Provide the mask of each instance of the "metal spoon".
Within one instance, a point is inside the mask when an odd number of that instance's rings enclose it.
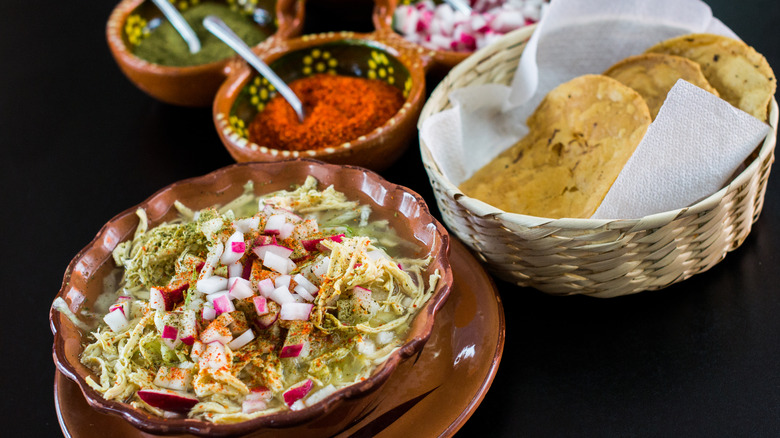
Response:
[[[298,116],[300,122],[304,121],[304,113],[303,106],[299,98],[295,94],[287,85],[268,65],[255,55],[242,39],[237,36],[224,22],[217,17],[213,16],[208,16],[203,19],[203,24],[206,29],[217,37],[234,50],[272,84],[281,95],[291,106]]]
[[[466,2],[465,0],[445,0],[445,3],[449,4],[454,10],[457,10],[466,14],[471,14],[472,10],[470,6]]]
[[[191,27],[176,8],[167,0],[151,0],[161,11],[186,42],[189,48],[190,53],[193,54],[199,52],[201,48],[201,44],[197,36]]]

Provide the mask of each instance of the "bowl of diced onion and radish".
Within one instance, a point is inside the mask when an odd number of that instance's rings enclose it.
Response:
[[[378,16],[374,20],[381,29],[401,36],[409,43],[418,47],[420,52],[432,59],[431,70],[445,72],[475,51],[487,46],[508,32],[527,26],[533,25],[539,21],[549,0],[457,0],[453,1],[435,0],[379,0],[375,12]]]
[[[119,416],[144,432],[160,434],[189,433],[201,436],[233,436],[305,425],[314,435],[331,436],[349,425],[356,415],[380,393],[383,384],[400,362],[420,351],[431,334],[435,317],[448,295],[453,278],[447,257],[449,238],[445,228],[432,217],[422,197],[365,169],[301,159],[266,163],[241,163],[170,185],[139,204],[112,218],[71,262],[50,311],[55,363],[63,374],[77,383],[89,404],[100,412]]]

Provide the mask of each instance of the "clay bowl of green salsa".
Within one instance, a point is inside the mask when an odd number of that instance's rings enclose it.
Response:
[[[238,59],[233,51],[202,26],[202,19],[209,15],[217,15],[252,47],[256,48],[273,43],[274,39],[285,39],[301,34],[304,11],[303,2],[299,0],[261,0],[254,2],[243,2],[235,0],[185,0],[173,2],[175,6],[191,26],[201,41],[201,50],[195,54],[190,53],[187,45],[157,7],[149,0],[122,0],[113,11],[107,23],[107,39],[111,52],[123,73],[139,88],[158,100],[175,105],[195,107],[206,107],[212,104],[214,95]]]
[[[49,314],[54,338],[53,357],[58,370],[77,384],[90,406],[99,412],[124,419],[139,430],[157,435],[238,436],[335,436],[375,408],[386,382],[404,360],[414,360],[432,334],[435,321],[450,292],[453,276],[449,260],[449,235],[418,194],[361,167],[333,165],[314,160],[300,159],[263,163],[237,163],[199,177],[176,182],[109,220],[69,264]],[[207,296],[203,283],[236,275],[234,285],[243,282],[255,291],[251,296],[229,298],[236,308],[207,317]],[[267,294],[262,284],[283,279],[279,265],[271,268],[271,254],[255,251],[269,246],[294,248],[304,256],[282,256],[293,279]],[[194,343],[177,334],[177,343],[167,343],[163,325],[192,311]],[[236,261],[213,255],[223,250],[222,240],[226,231],[243,234],[244,252]],[[280,300],[279,289],[301,295],[299,274],[319,284],[319,290],[299,303]],[[167,293],[163,307],[152,303],[155,290],[183,278],[189,278],[179,297]],[[218,321],[228,315],[243,328],[231,326],[233,341],[211,339]],[[276,319],[265,320],[255,301],[267,295],[266,306],[283,302]],[[308,315],[284,316],[285,306],[315,306]],[[323,234],[311,246],[295,246],[302,232]],[[174,369],[192,379],[175,389],[171,384]],[[213,346],[233,360],[221,364],[209,351]],[[118,312],[129,318],[121,328],[108,321]],[[122,262],[132,252],[150,263],[137,264]],[[282,224],[271,225],[274,216],[293,226],[285,237]],[[259,409],[255,404],[268,389],[274,393]],[[251,266],[251,272],[230,273],[235,265]],[[158,393],[157,402],[144,397],[142,391]],[[131,285],[131,278],[147,278],[142,285]],[[287,342],[296,335],[302,350]],[[236,251],[235,245],[225,243],[223,251]],[[313,319],[319,308],[327,318]],[[333,267],[319,271],[328,258]],[[119,310],[111,303],[124,303],[131,303]],[[180,401],[198,401],[183,408]],[[237,344],[250,331],[253,337]],[[308,325],[310,332],[294,331]],[[190,309],[197,302],[203,311]]]
[[[309,35],[279,42],[261,54],[261,58],[301,97],[307,116],[303,123],[281,115],[280,107],[289,108],[266,79],[247,65],[234,70],[219,90],[214,100],[213,117],[218,134],[232,157],[238,162],[257,161],[276,161],[291,158],[312,158],[331,163],[357,165],[376,171],[384,170],[400,157],[413,139],[425,94],[426,59],[394,37],[387,38],[381,33],[338,32]]]

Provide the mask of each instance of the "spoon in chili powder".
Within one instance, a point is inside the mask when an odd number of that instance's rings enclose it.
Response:
[[[167,0],[152,0],[153,3],[160,9],[163,14],[182,37],[188,45],[189,50],[191,54],[198,53],[201,49],[201,43],[193,29],[174,6]]]
[[[272,84],[283,98],[288,102],[297,115],[300,122],[304,121],[304,111],[302,102],[298,97],[276,73],[264,62],[254,54],[244,41],[240,38],[221,20],[217,17],[213,16],[208,16],[203,20],[203,24],[206,29],[234,50]]]

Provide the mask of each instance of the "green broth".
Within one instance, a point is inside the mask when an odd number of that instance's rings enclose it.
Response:
[[[191,26],[201,42],[201,50],[194,54],[190,53],[188,46],[181,36],[166,19],[146,37],[142,39],[133,52],[136,56],[152,63],[169,66],[191,66],[205,64],[221,60],[236,54],[232,49],[203,27],[202,21],[206,16],[214,15],[220,18],[243,40],[250,46],[254,46],[268,37],[249,17],[244,16],[225,5],[214,3],[204,3],[191,7],[181,14]]]

